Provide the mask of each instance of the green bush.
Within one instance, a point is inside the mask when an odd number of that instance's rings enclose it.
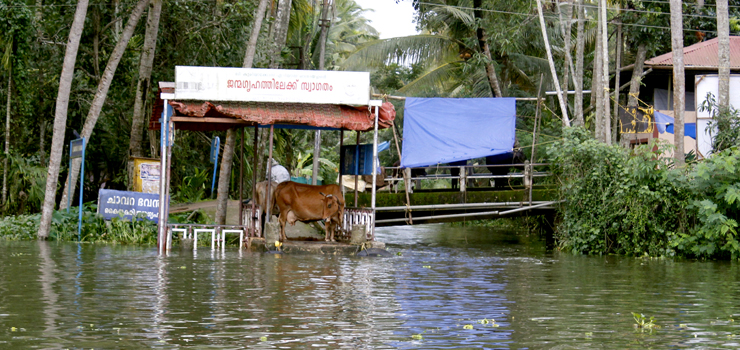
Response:
[[[736,148],[731,148],[715,154],[710,158],[696,164],[689,176],[691,180],[689,188],[693,198],[689,208],[696,212],[696,221],[689,233],[678,233],[672,240],[672,245],[686,255],[702,258],[740,258],[740,243],[737,238],[738,218],[740,214],[740,155],[740,151]]]
[[[151,245],[156,244],[157,224],[147,220],[134,220],[114,219],[107,223],[100,214],[96,214],[96,204],[85,204],[82,219],[82,228],[80,236],[80,240],[84,242]],[[28,215],[8,216],[0,219],[0,239],[13,240],[36,240],[40,218],[40,214]],[[52,225],[49,239],[60,241],[78,241],[78,210],[75,206],[68,214],[66,210],[55,211],[52,216]]]
[[[559,207],[562,218],[556,237],[562,249],[569,250],[575,253],[600,254],[615,253],[629,255],[674,256],[674,246],[670,244],[670,238],[686,232],[691,214],[687,209],[691,203],[687,180],[682,170],[673,170],[671,160],[658,157],[665,145],[655,144],[636,148],[633,153],[617,145],[610,146],[593,139],[586,130],[577,128],[565,129],[564,139],[549,148],[548,154],[554,165],[553,170],[560,182],[560,197],[566,201]],[[652,150],[658,146],[658,153]]]

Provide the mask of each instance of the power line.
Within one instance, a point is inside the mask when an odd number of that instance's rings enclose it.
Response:
[[[478,9],[486,12],[496,13],[500,13],[514,15],[527,16],[527,17],[536,15],[532,13],[514,12],[497,10],[485,9]],[[662,29],[671,30],[671,27],[639,24],[631,23],[621,23],[621,25],[625,26],[642,27],[647,28]],[[450,5],[442,5],[433,3],[425,2],[418,2],[421,4],[437,6],[444,6],[457,8],[467,10],[475,10],[475,8],[462,6]],[[683,28],[684,31],[698,32],[715,33],[716,35],[716,31],[706,30],[699,30],[691,28]],[[598,21],[591,19],[583,19],[587,22],[595,23]],[[555,16],[551,16],[546,15],[543,17],[560,20]],[[577,23],[577,20],[573,21]]]
[[[628,9],[621,8],[620,11],[625,12],[631,12],[644,13],[653,14],[666,15],[670,15],[670,13],[668,12],[662,12],[646,10]],[[710,18],[716,18],[716,16],[706,15],[687,14],[683,14],[683,17],[687,17]],[[592,5],[582,5],[585,7],[594,8],[598,8],[598,6]]]

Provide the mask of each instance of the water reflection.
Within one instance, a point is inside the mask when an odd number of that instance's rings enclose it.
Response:
[[[525,232],[507,232],[481,228],[429,225],[407,228],[385,228],[378,231],[378,238],[387,243],[394,256],[389,258],[357,258],[328,255],[271,255],[227,249],[212,256],[208,252],[174,251],[167,257],[158,257],[154,248],[65,244],[50,242],[0,242],[0,348],[244,348],[267,349],[287,348],[368,349],[521,348],[702,348],[737,347],[740,338],[740,272],[737,264],[726,262],[695,262],[614,257],[588,257],[546,253],[543,242]],[[634,329],[631,311],[654,317],[661,328],[651,332]]]

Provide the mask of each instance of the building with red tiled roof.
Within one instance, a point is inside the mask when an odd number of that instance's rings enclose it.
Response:
[[[685,104],[684,123],[697,123],[697,108],[701,102],[695,92],[697,83],[703,80],[706,76],[717,75],[719,62],[718,57],[718,37],[684,47],[685,92]],[[645,61],[644,68],[648,73],[643,77],[639,95],[641,101],[672,117],[673,113],[673,52],[668,52]],[[632,143],[645,143],[651,138],[659,137],[673,143],[673,134],[659,134],[655,128],[651,128],[644,133],[622,134],[622,138]],[[730,66],[731,74],[740,74],[740,36],[730,36]],[[623,84],[631,79],[633,64],[624,67],[621,71],[620,79]],[[697,150],[697,140],[687,137],[685,141],[685,151]],[[702,102],[705,96],[701,96]],[[626,91],[621,92],[626,95]],[[696,133],[701,133],[698,129]]]

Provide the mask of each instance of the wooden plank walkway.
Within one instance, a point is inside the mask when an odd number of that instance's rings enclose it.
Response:
[[[381,192],[376,193],[376,226],[388,226],[485,219],[526,215],[545,215],[554,213],[557,196],[556,189],[551,187],[535,187],[532,191],[532,202],[529,201],[529,190],[522,189],[496,190],[492,188],[469,188],[464,192],[450,189],[434,190],[418,190],[409,194],[410,204],[406,205],[406,195],[402,192],[397,193]],[[371,193],[358,193],[358,207],[370,207]],[[354,193],[346,192],[345,199],[348,207],[354,206]]]

